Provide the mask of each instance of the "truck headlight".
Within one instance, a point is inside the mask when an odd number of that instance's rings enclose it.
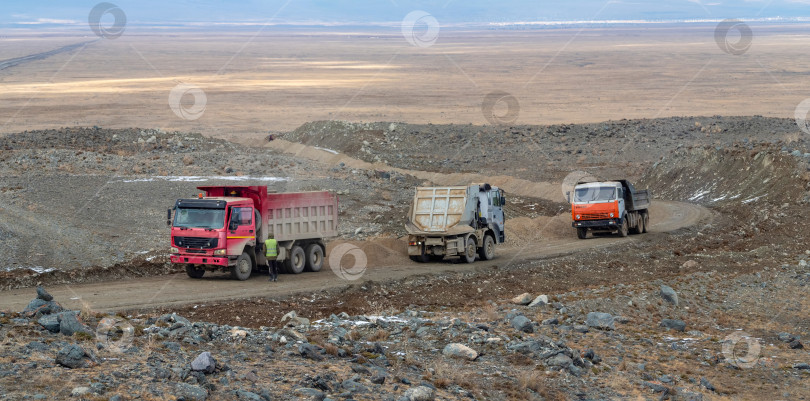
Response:
[[[179,253],[179,249],[176,247],[171,247],[170,249],[170,253],[174,254]]]
[[[614,217],[614,213],[610,213],[609,215],[612,219]]]
[[[580,215],[576,215],[576,219],[580,219],[581,216]]]
[[[218,249],[213,252],[214,255],[225,255],[226,253],[226,249]]]

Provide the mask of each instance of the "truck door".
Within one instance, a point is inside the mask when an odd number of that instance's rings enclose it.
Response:
[[[248,206],[241,207],[231,207],[229,215],[228,232],[227,236],[229,244],[234,243],[246,244],[251,240],[255,239],[255,227],[253,223],[254,209]]]
[[[616,196],[618,203],[618,217],[619,217],[623,216],[625,209],[625,192],[624,188],[618,188],[616,189],[617,193]]]

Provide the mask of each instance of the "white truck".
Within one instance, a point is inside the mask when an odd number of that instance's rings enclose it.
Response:
[[[493,259],[495,246],[505,241],[504,223],[505,219],[503,208],[506,200],[503,191],[488,184],[472,184],[468,186],[431,187],[417,187],[406,226],[408,234],[408,254],[411,259],[418,262],[438,261],[446,257],[458,256],[467,263],[473,263],[478,255],[483,260]]]

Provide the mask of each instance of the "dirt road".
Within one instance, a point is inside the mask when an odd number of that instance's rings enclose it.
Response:
[[[524,247],[501,247],[492,261],[478,261],[473,264],[454,263],[450,261],[438,263],[420,264],[409,261],[406,256],[395,250],[391,250],[390,255],[369,266],[358,281],[348,281],[340,278],[327,268],[318,273],[306,273],[299,275],[282,275],[277,283],[267,283],[267,275],[257,275],[246,281],[231,280],[228,275],[207,273],[203,279],[192,279],[183,274],[150,278],[79,285],[65,285],[48,289],[66,308],[77,309],[83,307],[100,311],[112,311],[194,303],[208,301],[257,297],[283,296],[299,293],[305,294],[320,290],[337,288],[367,281],[386,282],[414,275],[453,271],[476,270],[481,271],[526,261],[550,258],[592,248],[614,246],[633,241],[646,240],[668,232],[692,225],[710,217],[709,211],[701,206],[686,203],[657,201],[651,209],[652,223],[649,234],[624,238],[609,236],[577,240],[572,229],[570,238],[540,241],[533,245]],[[22,310],[35,294],[29,289],[18,289],[0,293],[0,304],[5,309]]]

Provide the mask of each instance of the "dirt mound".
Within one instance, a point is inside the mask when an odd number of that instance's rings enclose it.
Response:
[[[347,268],[362,262],[353,256],[351,250],[356,249],[361,250],[365,259],[365,263],[368,267],[381,268],[402,262],[404,258],[407,258],[407,238],[375,238],[363,241],[344,241],[340,240],[330,242],[327,247],[327,258],[325,266],[330,268],[332,262],[340,263],[343,268]],[[336,248],[341,252],[334,252]]]
[[[530,245],[537,242],[557,239],[572,238],[571,218],[569,214],[562,214],[553,217],[543,216],[534,218],[522,217],[507,220],[505,226],[507,241],[505,246],[523,246]]]

